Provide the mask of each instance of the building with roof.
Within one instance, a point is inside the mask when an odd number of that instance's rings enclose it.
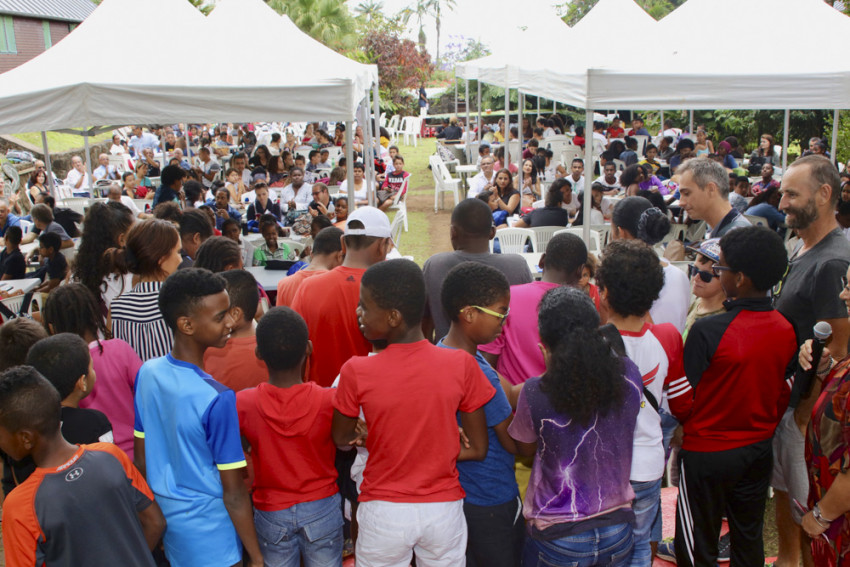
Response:
[[[37,56],[65,37],[97,7],[91,0],[0,0],[0,73],[7,71]]]

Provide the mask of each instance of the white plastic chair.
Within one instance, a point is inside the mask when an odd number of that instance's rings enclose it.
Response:
[[[639,156],[644,156],[645,149],[649,141],[649,136],[639,135],[630,136],[637,141],[638,146],[636,151]]]
[[[526,228],[506,228],[496,230],[495,239],[499,239],[501,254],[520,254],[525,253],[525,246],[527,241],[531,241],[533,252],[539,252],[536,248],[536,236],[533,230]],[[490,241],[491,251],[493,246],[493,240]]]
[[[402,216],[404,232],[408,232],[408,225],[406,205],[406,199],[409,183],[409,176],[404,182],[400,191],[395,195],[393,203],[390,208],[398,211],[396,218],[400,213]]]
[[[556,232],[564,228],[561,226],[542,226],[538,227],[533,227],[529,228],[535,233],[535,241],[534,252],[544,252],[549,242]]]
[[[387,131],[390,135],[391,144],[393,144],[397,141],[401,117],[397,114],[391,117],[387,123],[385,127]]]
[[[278,241],[278,245],[281,246],[285,244],[293,251],[294,251],[299,257],[306,247],[305,243],[289,239],[279,238]]]
[[[768,220],[764,217],[751,215],[743,215],[748,220],[749,220],[752,225],[757,226],[769,228]]]
[[[399,209],[391,223],[391,236],[396,249],[398,249],[400,240],[402,233],[402,228],[407,231],[407,218],[406,210]]]
[[[590,243],[585,243],[587,246],[588,252],[597,254],[602,250],[601,237],[598,231],[592,230],[590,232]],[[556,231],[553,236],[561,234],[573,234],[583,239],[583,227],[576,227],[572,228],[567,228]]]
[[[26,234],[30,232],[34,226],[33,222],[22,219],[19,220],[19,225],[22,231],[22,234]]]
[[[88,198],[80,197],[69,197],[62,200],[64,206],[82,215],[85,215],[86,209],[90,206],[90,201]]]
[[[459,201],[459,191],[460,179],[453,178],[439,156],[433,154],[429,159],[435,186],[435,200],[434,209],[435,213],[444,206],[444,194],[448,192],[453,194],[456,206]]]
[[[409,116],[402,118],[402,127],[401,127],[403,139],[403,143],[406,145],[411,145],[408,140],[409,136],[412,139],[414,147],[418,147],[418,142],[421,132],[421,121],[420,117]]]

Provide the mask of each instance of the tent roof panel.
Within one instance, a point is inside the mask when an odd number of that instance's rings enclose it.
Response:
[[[82,22],[95,10],[96,5],[90,0],[0,0],[0,14],[9,14],[33,18],[74,22]]]

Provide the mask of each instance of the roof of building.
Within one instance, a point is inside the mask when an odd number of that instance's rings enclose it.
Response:
[[[97,6],[90,0],[0,0],[0,14],[8,14],[43,19],[76,22],[82,22]]]

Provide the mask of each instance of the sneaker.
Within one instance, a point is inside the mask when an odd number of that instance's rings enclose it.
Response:
[[[718,550],[717,563],[722,563],[720,562],[726,563],[730,562],[731,539],[729,533],[727,533],[720,537],[718,544]]]
[[[674,542],[672,541],[658,542],[656,556],[661,559],[676,564],[676,559],[674,546]]]

